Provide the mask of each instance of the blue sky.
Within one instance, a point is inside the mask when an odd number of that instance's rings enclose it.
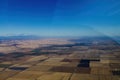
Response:
[[[13,35],[26,34],[30,35],[49,36],[92,36],[105,35],[103,34],[110,36],[120,36],[120,0],[0,0],[0,35]]]

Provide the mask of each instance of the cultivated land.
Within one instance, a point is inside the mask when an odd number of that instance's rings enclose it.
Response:
[[[59,39],[55,38],[57,39],[47,39],[33,40],[0,40],[0,53],[4,53],[17,52],[25,52],[32,51],[30,50],[40,47],[38,48],[47,46],[52,45],[57,45],[68,44],[72,44],[72,42],[67,40],[68,39]]]
[[[53,39],[33,40],[10,40],[4,41],[2,40],[0,44],[0,80],[120,80],[120,45],[115,41],[109,38],[101,37],[96,37],[95,38],[91,38],[71,39]]]

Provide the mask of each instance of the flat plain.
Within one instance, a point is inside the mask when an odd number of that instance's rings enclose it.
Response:
[[[23,40],[7,41],[2,41],[2,43],[0,43],[0,52],[1,50],[0,57],[0,80],[120,80],[120,45],[115,41],[111,39],[107,38],[94,38],[86,39],[82,38],[84,39],[55,39],[35,40]],[[11,48],[15,47],[14,48],[14,49]]]

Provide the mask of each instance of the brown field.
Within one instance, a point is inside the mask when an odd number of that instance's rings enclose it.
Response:
[[[19,73],[19,71],[3,71],[5,72],[0,72],[0,80],[6,80],[6,79],[15,75]]]
[[[41,76],[38,78],[36,79],[39,80],[68,80],[70,75],[72,74],[70,73],[62,73],[56,72],[54,73],[48,74]]]

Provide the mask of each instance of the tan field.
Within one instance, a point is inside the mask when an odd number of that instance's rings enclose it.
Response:
[[[7,53],[16,52],[14,51],[19,52],[17,51],[22,52],[31,51],[32,50],[39,47],[42,47],[50,45],[55,45],[53,44],[57,45],[70,44],[74,43],[67,40],[69,39],[42,39],[40,40],[26,40],[18,41],[20,40],[15,40],[5,43],[0,44],[0,52],[3,53]],[[14,44],[17,44],[15,47]]]

